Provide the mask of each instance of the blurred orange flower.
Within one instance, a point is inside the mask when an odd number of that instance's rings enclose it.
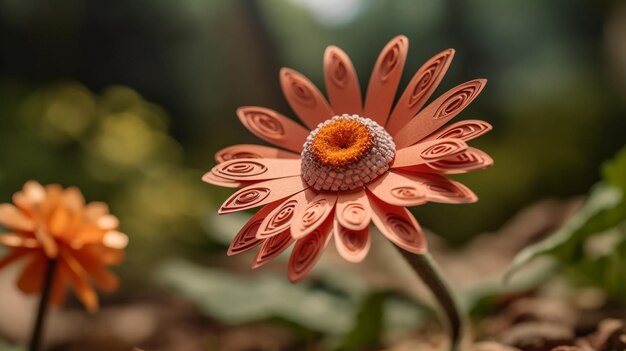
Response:
[[[101,202],[93,202],[86,204],[82,193],[75,187],[64,188],[56,184],[44,186],[34,181],[28,181],[21,190],[13,195],[13,204],[8,203],[0,204],[0,227],[4,227],[6,231],[0,231],[0,243],[9,249],[8,254],[0,260],[0,269],[23,257],[27,260],[18,278],[17,285],[25,294],[41,293],[49,259],[58,260],[52,287],[51,300],[54,305],[62,305],[65,299],[65,288],[68,283],[74,288],[78,297],[90,312],[96,311],[99,305],[98,297],[91,284],[93,282],[104,291],[114,291],[119,285],[118,278],[108,270],[106,266],[120,263],[124,257],[124,249],[128,242],[127,236],[117,230],[119,224],[117,218],[109,213],[108,205]]]

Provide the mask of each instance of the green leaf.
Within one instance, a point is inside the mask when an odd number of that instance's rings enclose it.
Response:
[[[341,344],[335,351],[359,351],[371,349],[374,350],[380,349],[381,338],[385,327],[384,322],[384,304],[387,294],[383,292],[370,294],[364,301],[358,313],[353,329],[345,335]]]
[[[600,184],[594,187],[590,196],[579,210],[558,230],[541,241],[527,247],[517,254],[505,275],[505,281],[509,280],[512,275],[527,263],[538,256],[546,254],[553,254],[563,261],[567,261],[577,257],[580,252],[582,240],[588,236],[617,225],[624,219],[622,215],[624,207],[621,203],[623,197],[621,191],[614,187]]]
[[[610,161],[605,163],[602,167],[602,174],[605,182],[610,185],[620,188],[624,192],[626,193],[626,145],[618,153],[614,159]]]
[[[523,266],[537,256],[549,254],[555,257],[563,263],[571,264],[581,261],[584,255],[583,250],[583,244],[590,237],[612,228],[616,227],[626,220],[626,147],[623,147],[613,159],[607,162],[602,166],[603,182],[593,187],[591,193],[583,206],[557,231],[543,240],[526,248],[516,255],[505,276],[505,282]]]
[[[292,322],[309,329],[331,335],[342,335],[352,327],[352,317],[357,313],[356,305],[346,297],[329,293],[321,289],[315,289],[303,283],[292,284],[282,276],[256,274],[248,276],[239,276],[224,270],[206,267],[180,260],[173,260],[165,263],[158,269],[156,278],[161,284],[171,287],[196,304],[208,315],[226,323],[237,324],[277,318]]]

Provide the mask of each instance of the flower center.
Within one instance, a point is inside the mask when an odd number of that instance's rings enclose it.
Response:
[[[342,167],[348,164],[359,160],[365,152],[369,150],[373,144],[368,128],[363,124],[357,120],[345,119],[338,119],[330,123],[326,124],[319,128],[311,144],[311,152],[323,165],[335,167]]]
[[[390,135],[379,125],[370,119],[354,115],[345,114],[341,116],[336,116],[320,124],[308,137],[303,147],[302,156],[302,175],[307,184],[319,191],[324,190],[336,191],[343,190],[351,190],[363,186],[389,169],[389,163],[393,160],[395,153],[395,145]]]

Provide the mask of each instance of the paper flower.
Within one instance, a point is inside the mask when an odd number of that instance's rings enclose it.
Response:
[[[406,207],[432,202],[451,203],[468,203],[477,201],[476,195],[465,186],[441,175],[461,173],[482,169],[492,165],[492,159],[481,150],[468,146],[467,142],[491,130],[489,123],[477,120],[467,120],[444,126],[474,100],[486,84],[485,79],[476,79],[457,86],[424,107],[425,103],[439,84],[451,62],[455,50],[445,50],[427,61],[414,75],[397,103],[393,104],[408,50],[408,38],[399,35],[385,46],[375,64],[363,103],[356,73],[348,56],[337,47],[328,47],[324,56],[324,74],[328,101],[308,79],[292,69],[284,68],[280,71],[280,83],[288,103],[306,127],[299,124],[273,110],[261,107],[241,107],[236,112],[244,126],[257,136],[279,148],[255,145],[234,145],[216,153],[217,165],[202,178],[206,182],[225,187],[241,188],[223,203],[218,213],[225,214],[263,206],[237,234],[228,251],[230,256],[261,246],[253,262],[253,267],[261,266],[295,242],[288,264],[289,278],[295,282],[304,277],[312,268],[333,235],[339,254],[349,261],[358,262],[365,257],[370,247],[370,221],[386,237],[401,248],[417,254],[425,253],[427,248],[422,229]]]
[[[63,188],[58,185],[43,186],[37,182],[28,181],[21,190],[13,195],[13,204],[5,203],[0,205],[0,227],[6,228],[8,232],[0,233],[0,243],[9,249],[8,254],[0,260],[0,269],[21,258],[26,258],[26,262],[18,278],[17,285],[24,293],[32,294],[41,292],[49,259],[55,259],[57,263],[52,287],[51,298],[53,304],[60,305],[64,302],[66,285],[70,284],[83,304],[91,311],[98,310],[98,297],[91,286],[92,282],[105,291],[116,290],[119,279],[108,270],[106,266],[122,262],[124,254],[123,250],[128,242],[127,236],[117,230],[118,222],[117,218],[109,214],[108,206],[100,201],[86,204],[81,192],[75,187]]]

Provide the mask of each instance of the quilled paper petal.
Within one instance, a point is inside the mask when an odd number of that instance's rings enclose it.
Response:
[[[402,73],[408,51],[408,39],[404,36],[397,36],[386,45],[381,52],[376,62],[369,81],[367,93],[364,106],[364,116],[373,120],[382,126],[385,125],[390,112]]]
[[[480,94],[486,83],[486,79],[477,79],[462,84],[454,88],[435,100],[420,112],[396,133],[393,136],[397,148],[403,148],[412,145],[435,131],[457,115],[464,109]]]
[[[425,191],[420,183],[406,176],[405,176],[391,172],[389,172],[368,184],[367,187],[374,196],[386,203],[397,206],[415,206],[423,204],[428,201]]]
[[[277,201],[264,207],[255,214],[240,230],[231,243],[230,247],[228,248],[227,255],[230,256],[244,252],[255,247],[263,241],[257,238],[256,235],[264,218],[281,203]]]
[[[291,233],[294,239],[299,239],[309,234],[322,224],[329,216],[331,214],[337,199],[337,193],[319,193],[307,203],[299,208],[295,216],[292,220],[290,226]]]
[[[324,56],[324,75],[326,88],[333,111],[338,115],[347,114],[353,114],[362,115],[362,101],[360,88],[357,75],[350,58],[340,49],[334,46],[329,46],[326,50]]]
[[[477,196],[467,187],[460,183],[435,174],[417,173],[406,173],[402,170],[398,168],[397,172],[403,171],[402,174],[421,183],[424,187],[428,201],[443,203],[450,203],[454,204],[465,203],[472,203],[478,200]]]
[[[302,146],[309,133],[305,128],[288,118],[275,111],[267,108],[250,106],[246,107],[241,107],[237,109],[237,115],[244,126],[254,134],[260,138],[274,145],[299,153],[302,151]]]
[[[452,156],[433,162],[411,167],[403,168],[402,170],[421,173],[456,174],[458,174],[485,169],[493,165],[493,159],[483,151],[470,147],[467,150],[459,154]]]
[[[377,228],[391,241],[400,247],[410,252],[418,254],[424,254],[427,250],[427,244],[421,228],[413,216],[405,207],[393,206],[385,203],[375,198],[371,198],[371,205],[373,210],[372,215],[372,219]]]
[[[353,263],[361,262],[366,256],[369,251],[371,244],[371,240],[368,226],[360,230],[353,230],[343,227],[338,221],[334,221],[334,229],[335,245],[339,254],[345,259],[350,262],[355,262]]]
[[[298,154],[271,147],[251,144],[238,144],[219,150],[215,155],[215,159],[217,163],[220,163],[236,159],[262,159],[266,158],[289,159],[299,159],[300,155]]]
[[[407,167],[425,163],[432,162],[458,154],[467,150],[468,146],[465,142],[459,139],[449,138],[447,139],[437,139],[417,144],[397,150],[391,168]]]
[[[283,232],[290,227],[292,221],[299,209],[304,206],[315,197],[316,194],[310,189],[307,189],[294,195],[283,202],[273,210],[264,218],[259,230],[257,233],[257,238],[262,239],[268,238]]]
[[[463,120],[450,125],[435,132],[420,141],[422,142],[435,139],[454,138],[464,140],[465,142],[475,139],[492,130],[492,126],[487,122],[480,120]]]
[[[335,217],[341,226],[352,231],[360,231],[368,227],[371,219],[371,209],[365,191],[361,189],[361,190],[349,192],[339,192],[335,212]]]
[[[294,241],[288,229],[287,229],[282,232],[264,240],[262,245],[257,254],[252,264],[252,268],[257,268],[263,265],[273,258],[277,256],[288,248]]]
[[[297,159],[235,159],[218,164],[210,171],[219,177],[234,181],[258,181],[274,179],[300,175],[301,171],[301,160]]]
[[[284,198],[290,196],[309,187],[299,176],[285,178],[277,179],[256,183],[239,190],[228,198],[218,210],[218,214],[225,214],[249,209],[267,204]]]
[[[401,129],[424,105],[438,86],[448,69],[452,60],[455,51],[452,49],[448,49],[434,56],[419,69],[408,84],[404,92],[396,104],[387,124],[385,127],[388,132],[393,134]]]
[[[334,116],[335,114],[324,97],[314,84],[301,74],[289,68],[282,68],[280,72],[280,82],[284,95],[290,106],[303,123],[311,129],[315,129],[317,125]]]
[[[239,188],[253,184],[250,182],[243,182],[230,180],[220,177],[216,175],[211,171],[209,171],[202,176],[202,180],[207,183],[223,187],[234,188]]]
[[[333,221],[330,217],[308,235],[296,241],[289,260],[288,267],[288,274],[289,278],[292,282],[296,282],[302,279],[310,271],[321,256],[330,239]]]

